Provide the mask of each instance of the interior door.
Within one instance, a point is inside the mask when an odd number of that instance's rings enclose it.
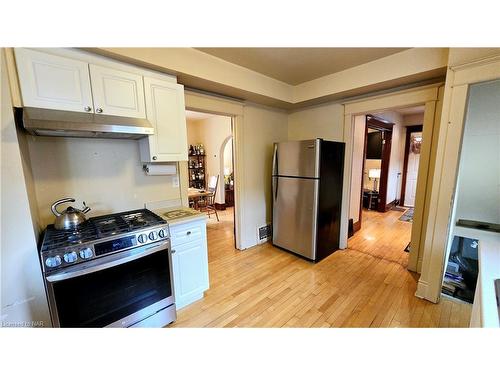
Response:
[[[407,174],[406,181],[405,191],[404,206],[410,207],[414,207],[415,203],[416,189],[417,184],[418,170],[420,157],[420,153],[415,153],[415,149],[410,144],[410,148],[408,156]],[[422,132],[412,132],[410,136],[417,139],[422,137]]]
[[[273,177],[273,244],[311,259],[316,259],[316,253],[317,205],[318,200],[319,184],[319,179],[308,179],[288,177]]]
[[[52,109],[81,112],[93,112],[93,107],[88,63],[32,50],[20,48],[15,50],[15,54],[24,107],[31,107]]]
[[[92,92],[96,113],[101,113],[111,115],[140,118],[146,118],[143,77],[140,75],[100,66],[90,64],[90,69]]]

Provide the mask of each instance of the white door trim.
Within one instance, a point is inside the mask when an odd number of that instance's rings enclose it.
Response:
[[[350,202],[350,187],[352,168],[353,138],[353,126],[354,116],[399,107],[407,107],[425,104],[423,128],[423,138],[430,141],[423,142],[419,167],[419,181],[417,185],[414,219],[411,238],[412,246],[408,268],[413,271],[418,271],[419,259],[423,259],[423,246],[421,239],[425,231],[427,221],[423,219],[428,215],[429,204],[426,200],[428,193],[428,181],[431,163],[431,150],[433,134],[433,129],[435,128],[436,104],[440,97],[440,89],[442,83],[425,86],[344,103],[344,141],[346,145],[345,169],[343,190],[344,202]],[[342,206],[340,248],[347,248],[347,229],[349,210],[348,204]]]
[[[438,302],[441,294],[441,287],[444,273],[445,257],[447,253],[450,229],[450,218],[452,214],[458,169],[462,136],[469,86],[474,83],[500,79],[500,55],[448,68],[442,115],[439,131],[439,142],[436,149],[435,173],[432,181],[433,189],[431,198],[432,208],[429,217],[429,226],[433,230],[427,232],[426,248],[424,250],[424,254],[421,277],[418,284],[417,295],[433,302]]]
[[[199,111],[232,117],[233,135],[233,159],[234,163],[233,167],[234,173],[234,197],[235,205],[234,209],[235,215],[235,240],[237,249],[242,250],[246,248],[244,244],[249,242],[242,238],[242,229],[245,224],[245,211],[244,168],[244,156],[243,149],[244,145],[243,132],[243,104],[238,102],[193,91],[185,90],[185,104],[187,110]],[[181,200],[187,205],[187,189],[181,189]]]

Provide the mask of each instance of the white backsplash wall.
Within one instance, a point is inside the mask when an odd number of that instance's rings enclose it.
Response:
[[[54,222],[54,217],[50,210],[51,203],[63,197],[72,197],[76,199],[75,207],[79,208],[84,200],[92,210],[87,215],[88,217],[134,209],[143,208],[145,202],[180,199],[180,187],[175,185],[175,176],[145,176],[139,156],[139,146],[137,141],[133,140],[44,137],[29,136],[28,143],[38,208],[39,224],[42,228]]]

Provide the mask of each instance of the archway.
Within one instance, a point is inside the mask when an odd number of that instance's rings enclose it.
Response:
[[[233,137],[234,136],[230,135],[222,142],[219,153],[220,157],[220,168],[219,179],[220,195],[222,199],[223,197],[223,203],[226,203],[225,194],[225,182],[224,178],[225,174],[225,160],[224,153],[225,155],[225,150],[229,142],[231,141],[231,146],[233,146],[234,147],[232,143]],[[232,159],[232,161],[233,171],[234,173],[234,164]],[[234,148],[233,148],[232,153],[233,155],[234,149]]]

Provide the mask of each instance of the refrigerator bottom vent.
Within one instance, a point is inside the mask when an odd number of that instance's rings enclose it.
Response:
[[[267,225],[259,227],[258,230],[258,242],[261,243],[265,242],[271,239],[272,235],[272,229],[271,224],[267,224]]]

